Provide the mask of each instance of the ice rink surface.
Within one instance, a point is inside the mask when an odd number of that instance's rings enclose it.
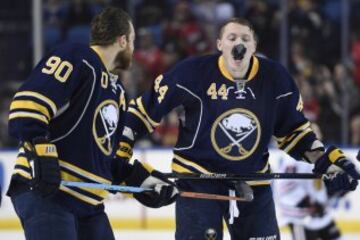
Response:
[[[115,232],[116,236],[116,239],[121,240],[170,240],[174,239],[174,232],[168,231],[128,231],[122,230],[124,231],[119,231]],[[23,236],[22,232],[18,231],[5,231],[1,230],[0,233],[0,239],[3,240],[25,240],[24,236]],[[344,236],[344,240],[359,240],[360,238],[360,234],[348,234]],[[283,235],[282,233],[282,240],[291,240],[291,239],[288,233],[284,233]],[[226,235],[223,240],[230,240],[230,236]]]

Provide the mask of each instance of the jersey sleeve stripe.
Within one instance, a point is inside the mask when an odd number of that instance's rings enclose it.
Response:
[[[46,116],[49,121],[51,117],[49,112],[47,108],[44,106],[42,106],[42,105],[30,100],[15,100],[11,103],[10,110],[12,111],[20,109],[24,109],[23,110],[27,109],[36,111]]]
[[[106,198],[108,196],[109,192],[105,190],[101,189],[93,189],[81,187],[82,190],[93,194],[102,198]],[[70,174],[70,173],[63,171],[61,171],[61,176],[62,180],[69,181],[83,182],[85,181],[75,176]]]
[[[139,108],[140,111],[146,118],[150,123],[152,126],[154,128],[160,125],[160,122],[157,122],[152,119],[148,114],[145,109],[142,103],[142,97],[140,97],[136,99],[136,103]]]
[[[102,203],[102,201],[99,201],[83,195],[65,186],[60,185],[60,190],[61,190],[79,199],[92,205],[97,205]]]
[[[186,168],[185,168],[182,166],[174,162],[172,162],[171,167],[174,172],[183,173],[193,173],[193,172]]]
[[[287,144],[289,142],[293,141],[293,140],[298,134],[307,129],[310,128],[310,122],[307,122],[298,127],[288,135],[283,137],[276,137],[275,135],[275,138],[278,144],[279,148],[281,148],[282,150],[283,145]]]
[[[23,92],[19,92],[14,96],[15,100],[17,97],[31,97],[36,98],[46,103],[50,108],[52,110],[53,116],[56,115],[57,109],[57,107],[55,103],[49,98],[39,93],[30,91],[21,91]]]
[[[18,157],[16,160],[16,165],[20,165],[25,167],[30,168],[29,162],[28,162],[27,158],[23,157]]]
[[[146,118],[144,117],[143,116],[139,111],[136,111],[138,110],[132,107],[129,107],[128,110],[128,112],[133,114],[137,117],[143,122],[147,129],[149,133],[153,132],[153,128]]]
[[[301,139],[309,133],[313,131],[311,130],[313,129],[309,128],[303,131],[299,134],[298,135],[293,141],[284,148],[280,148],[282,149],[286,152],[290,152],[296,145],[297,144],[301,141]]]
[[[199,165],[176,154],[174,154],[174,159],[175,159],[186,166],[186,165],[191,167],[199,171],[199,172],[208,174],[210,173],[212,172],[210,172],[201,166]]]
[[[268,171],[269,169],[269,165],[270,167],[269,161],[267,161],[265,166],[264,167],[264,168],[257,172],[261,173],[264,173]]]
[[[27,112],[19,111],[18,112],[10,113],[9,116],[9,120],[12,120],[18,118],[31,118],[36,119],[46,124],[50,124],[49,123],[48,119],[44,116],[40,114]]]
[[[17,174],[27,179],[31,180],[32,178],[30,173],[22,169],[16,168],[15,167],[14,174]]]
[[[111,184],[111,181],[94,174],[87,171],[78,167],[63,160],[59,160],[59,162],[60,166],[64,168],[82,176],[91,180],[95,182]]]

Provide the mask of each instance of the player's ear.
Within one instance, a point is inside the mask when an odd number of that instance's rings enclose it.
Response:
[[[117,38],[117,42],[121,48],[122,49],[126,48],[126,45],[128,41],[127,42],[127,38],[126,35],[122,35],[118,37]]]
[[[222,43],[220,39],[217,39],[217,49],[220,51],[222,51]]]

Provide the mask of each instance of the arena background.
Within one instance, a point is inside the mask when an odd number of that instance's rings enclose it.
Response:
[[[7,118],[10,102],[15,91],[27,77],[35,63],[48,51],[58,44],[65,42],[87,42],[89,38],[89,25],[91,17],[107,5],[119,6],[129,12],[134,21],[137,34],[133,66],[129,71],[120,74],[130,96],[136,96],[149,88],[157,75],[167,70],[177,62],[189,56],[200,55],[215,51],[215,44],[219,25],[225,20],[234,16],[243,17],[251,21],[259,38],[258,54],[278,60],[288,68],[296,81],[303,97],[305,114],[313,123],[319,137],[327,144],[336,144],[346,148],[346,154],[354,159],[356,152],[360,147],[360,14],[360,0],[191,0],[187,1],[173,0],[15,0],[1,2],[0,11],[0,182],[3,187],[2,194],[4,200],[0,210],[0,239],[21,239],[21,231],[8,198],[4,196],[15,157],[16,142],[7,135]],[[107,209],[119,239],[173,239],[174,221],[174,210],[172,206],[157,210],[145,209],[129,197],[117,195],[108,200]],[[177,118],[175,110],[166,117],[153,135],[139,142],[137,146],[136,156],[142,160],[150,162],[160,169],[169,171],[171,155],[169,148],[175,143],[177,135]],[[334,214],[348,239],[360,239],[360,208],[359,191],[348,195],[334,206]],[[273,164],[284,155],[273,148],[272,157]],[[285,231],[285,239],[289,236]]]

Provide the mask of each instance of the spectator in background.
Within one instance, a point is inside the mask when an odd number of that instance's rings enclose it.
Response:
[[[358,32],[354,34],[354,38],[352,44],[351,52],[353,64],[353,76],[354,82],[360,89],[360,30],[358,30]]]
[[[60,0],[49,0],[45,2],[43,10],[44,14],[44,31],[43,35],[44,39],[45,51],[48,52],[52,48],[58,44],[64,39],[64,25],[67,13],[67,4]]]
[[[261,0],[254,0],[252,1],[248,1],[248,8],[245,13],[245,18],[252,22],[254,26],[255,31],[259,40],[258,51],[272,58],[277,58],[279,50],[278,49],[278,39],[279,25],[280,25],[275,16],[275,11],[276,9],[265,1]]]
[[[299,90],[301,94],[304,106],[304,114],[311,122],[315,122],[318,120],[319,110],[319,104],[317,100],[315,95],[314,90],[310,82],[305,76],[304,74],[299,74],[295,76],[295,80],[299,88]]]
[[[49,0],[44,3],[43,13],[44,11],[44,23],[45,27],[53,27],[62,28],[63,26],[66,15],[66,6],[67,6],[63,1],[59,0]]]
[[[172,111],[166,116],[163,118],[161,123],[159,127],[155,129],[152,139],[156,142],[154,143],[160,145],[167,147],[174,147],[176,143],[178,136],[178,113],[182,111],[181,109],[177,109],[173,111]]]
[[[134,58],[140,66],[144,72],[143,78],[140,84],[138,89],[140,93],[144,92],[146,90],[150,89],[154,79],[164,71],[163,56],[161,49],[155,44],[152,33],[148,29],[144,28],[140,28],[138,31],[138,43],[139,41],[138,48],[134,54]]]
[[[352,115],[350,122],[350,127],[351,145],[360,147],[360,107],[359,105]]]
[[[184,1],[180,1],[175,4],[174,8],[173,19],[168,22],[165,28],[165,42],[176,41],[180,47],[182,52],[183,52],[187,55],[183,57],[194,55],[199,55],[204,54],[210,50],[209,40],[201,26],[197,21],[190,7],[188,2]]]
[[[74,1],[70,1],[70,3],[68,6],[68,10],[66,21],[66,27],[68,28],[73,26],[82,25],[87,25],[90,23],[93,16],[92,8],[88,1],[82,0],[72,0]]]
[[[340,128],[336,126],[340,126],[341,107],[338,86],[336,86],[330,70],[325,66],[318,66],[314,72],[315,74],[314,76],[316,80],[315,88],[316,90],[316,95],[319,101],[321,107],[319,115],[318,123],[320,127],[327,142],[338,142],[340,138]]]

